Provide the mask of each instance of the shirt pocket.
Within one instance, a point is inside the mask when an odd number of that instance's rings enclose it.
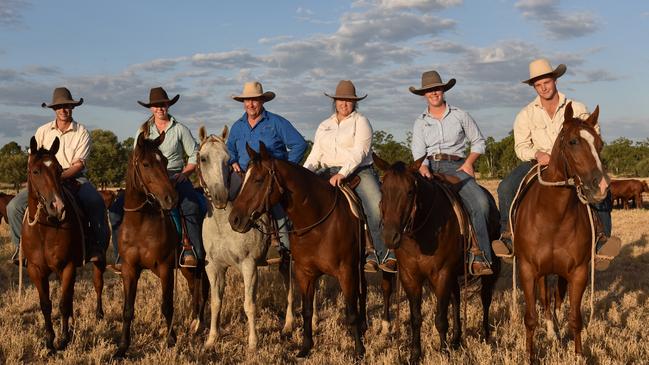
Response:
[[[424,127],[424,132],[426,147],[437,145],[442,142],[442,136],[441,127],[440,123],[436,122],[430,123],[425,123],[423,129]]]
[[[456,122],[449,123],[449,121],[445,122],[442,122],[443,131],[444,137],[444,142],[446,142],[453,146],[458,145],[462,145],[465,140],[465,132],[460,123]]]
[[[263,141],[266,146],[271,149],[273,148],[276,142],[279,139],[276,133],[276,132],[275,128],[271,125],[266,125],[261,128],[259,132],[259,136],[261,141]]]

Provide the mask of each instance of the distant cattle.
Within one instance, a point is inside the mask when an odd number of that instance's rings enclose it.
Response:
[[[635,207],[640,209],[643,205],[642,198],[642,192],[649,192],[649,187],[646,182],[629,178],[628,180],[615,180],[611,181],[610,188],[614,205],[621,199],[621,205],[626,209],[630,208],[628,202],[630,199],[634,200]]]
[[[7,204],[13,199],[14,195],[8,194],[6,194],[2,192],[0,192],[0,222],[1,224],[3,217],[6,223],[8,223],[7,210]]]

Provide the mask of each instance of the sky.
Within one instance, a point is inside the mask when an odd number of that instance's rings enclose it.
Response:
[[[570,98],[584,102],[591,111],[599,104],[602,135],[609,142],[621,136],[639,141],[649,138],[649,97],[643,86],[649,85],[649,48],[645,37],[649,32],[649,2],[594,0],[493,0],[219,1],[71,1],[0,0],[0,146],[14,140],[25,147],[37,127],[55,118],[53,112],[39,105],[51,101],[53,88],[66,85],[76,99],[84,97],[84,104],[74,110],[74,118],[89,128],[111,130],[122,140],[132,136],[150,112],[135,101],[147,101],[150,87],[163,86],[171,97],[180,93],[180,101],[169,109],[172,115],[189,126],[196,137],[199,125],[205,125],[209,133],[218,133],[243,115],[243,105],[230,97],[241,93],[244,82],[257,80],[278,96],[264,107],[289,119],[306,138],[312,140],[318,124],[332,114],[331,101],[323,92],[334,93],[338,80],[352,79],[360,95],[369,94],[359,105],[359,110],[367,116],[375,130],[384,130],[403,142],[417,115],[425,110],[426,101],[408,91],[408,86],[420,86],[423,71],[437,70],[445,81],[454,77],[458,84],[446,93],[447,102],[471,113],[485,137],[503,138],[510,132],[516,113],[536,96],[533,88],[520,82],[528,78],[528,63],[538,57],[548,58],[554,67],[563,62],[568,72],[558,80],[558,89]]]

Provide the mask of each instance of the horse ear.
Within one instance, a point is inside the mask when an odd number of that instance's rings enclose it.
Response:
[[[139,132],[136,143],[136,147],[143,148],[144,146],[144,142],[146,138],[143,132],[141,132],[140,134]]]
[[[566,107],[564,114],[564,122],[573,118],[574,112],[572,106],[572,102],[569,102]]]
[[[374,163],[377,167],[379,170],[384,171],[388,170],[390,168],[390,164],[381,158],[373,152],[372,154],[372,158]]]
[[[201,143],[204,142],[207,136],[206,129],[204,125],[201,125],[199,128],[199,139]]]
[[[265,160],[269,159],[271,156],[267,149],[265,145],[261,140],[259,143],[259,148],[260,154],[262,159]]]
[[[53,142],[49,150],[50,153],[54,155],[58,152],[60,145],[60,141],[58,137],[56,137]]]
[[[597,105],[595,109],[585,121],[586,123],[592,127],[593,127],[598,123],[599,111],[599,105]]]
[[[246,149],[251,161],[255,160],[258,158],[259,154],[253,149],[252,149],[248,143],[246,143]]]
[[[221,134],[221,138],[224,140],[227,140],[228,132],[229,132],[227,124],[225,125],[224,126]]]
[[[418,171],[421,166],[421,165],[426,158],[428,156],[424,155],[418,159],[414,161],[410,164],[409,168],[414,171]]]
[[[30,154],[34,154],[36,153],[38,149],[37,142],[35,136],[32,136],[30,140]]]
[[[158,147],[164,142],[165,136],[165,132],[163,131],[154,141],[154,142],[156,145],[156,147]]]

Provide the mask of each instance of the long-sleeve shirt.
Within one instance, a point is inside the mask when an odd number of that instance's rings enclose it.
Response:
[[[465,150],[466,146],[465,141],[469,142],[471,152],[483,154],[485,150],[486,144],[485,140],[477,124],[471,116],[466,112],[454,106],[447,104],[447,109],[441,120],[439,120],[430,115],[427,110],[418,116],[414,123],[413,129],[411,149],[413,156],[415,160],[425,156],[429,156],[438,153],[465,157]],[[424,160],[423,164],[428,165],[428,161]]]
[[[187,164],[196,164],[196,157],[198,149],[198,145],[191,132],[186,126],[176,120],[173,116],[169,115],[170,122],[164,131],[165,135],[164,141],[159,147],[160,152],[168,159],[167,169],[169,176],[181,172],[185,166],[184,155],[188,156]],[[160,134],[152,119],[149,119],[149,139],[156,139]],[[141,132],[139,129],[135,137],[135,143],[137,143],[137,138]]]
[[[303,137],[288,120],[276,114],[269,112],[264,109],[260,120],[252,128],[248,122],[247,112],[233,124],[226,144],[230,155],[230,164],[237,162],[242,170],[246,170],[250,159],[246,149],[247,142],[253,150],[259,151],[259,141],[264,143],[269,153],[276,159],[287,160],[296,164],[300,162],[307,148],[307,144]]]
[[[335,113],[320,124],[316,132],[313,147],[303,167],[313,171],[321,167],[341,167],[338,173],[346,177],[359,167],[370,165],[373,161],[371,156],[372,128],[367,118],[358,112],[353,112],[339,123]]]
[[[516,117],[514,124],[514,130],[515,150],[517,157],[523,161],[529,161],[535,158],[535,152],[540,151],[550,154],[555,141],[563,125],[564,119],[565,108],[569,102],[572,102],[573,115],[581,119],[588,119],[589,113],[585,105],[579,102],[566,98],[564,94],[558,92],[559,98],[559,104],[553,116],[550,117],[542,105],[538,96],[529,104],[522,109]],[[599,124],[594,127],[598,133],[600,133]]]
[[[84,126],[73,120],[65,131],[60,131],[56,125],[56,119],[38,128],[35,134],[35,138],[38,146],[48,149],[50,148],[55,138],[58,137],[60,141],[60,147],[56,154],[56,158],[63,169],[68,169],[73,164],[79,161],[85,163],[90,153],[91,145],[91,141],[90,134]],[[84,172],[87,170],[84,166]]]

